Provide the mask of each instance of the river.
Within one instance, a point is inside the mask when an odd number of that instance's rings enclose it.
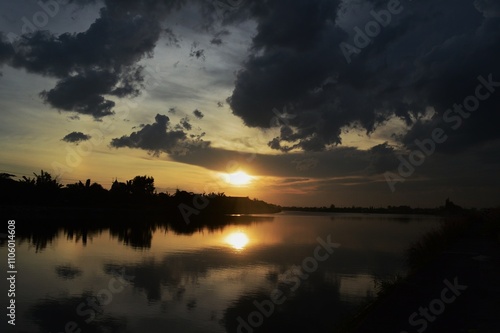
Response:
[[[405,250],[424,233],[437,226],[440,220],[436,217],[405,215],[385,215],[284,212],[276,215],[234,216],[234,223],[214,229],[203,228],[190,233],[179,233],[168,227],[137,229],[104,228],[92,233],[60,228],[48,239],[18,238],[16,246],[16,332],[96,332],[278,332],[329,332],[364,301],[376,294],[374,280],[406,272]],[[7,247],[4,241],[0,248],[1,258],[7,258]]]

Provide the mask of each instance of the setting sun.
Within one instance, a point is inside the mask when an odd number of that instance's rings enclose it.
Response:
[[[228,244],[232,247],[237,250],[241,250],[248,244],[249,240],[248,236],[245,233],[241,232],[234,232],[227,236],[225,240],[227,244]]]
[[[225,178],[227,182],[233,185],[246,185],[250,183],[252,181],[253,177],[250,176],[246,173],[242,171],[239,171],[234,173],[225,175]]]

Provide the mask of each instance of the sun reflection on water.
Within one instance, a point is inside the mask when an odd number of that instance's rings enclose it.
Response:
[[[243,232],[239,231],[240,232],[234,232],[230,234],[225,238],[225,242],[235,249],[240,250],[244,249],[247,244],[248,244],[249,240],[248,236]]]

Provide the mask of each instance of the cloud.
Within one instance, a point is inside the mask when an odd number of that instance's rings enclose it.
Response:
[[[81,132],[73,132],[68,134],[61,140],[70,143],[78,143],[84,141],[90,140],[92,136],[88,135],[87,135]]]
[[[12,46],[2,32],[0,32],[0,68],[5,63],[9,61],[13,54],[13,50]],[[0,71],[0,75],[1,77],[1,73]]]
[[[13,49],[11,44],[6,37],[1,31],[0,34],[0,64],[2,64],[8,60],[10,59],[10,58],[13,54]]]
[[[263,192],[276,193],[277,197],[283,198],[288,193],[299,193],[295,197],[291,195],[286,198],[296,202],[311,199],[310,204],[315,205],[330,197],[336,198],[335,202],[349,205],[353,202],[363,205],[396,204],[434,206],[442,202],[448,197],[453,197],[457,202],[479,207],[498,205],[500,179],[495,177],[500,166],[500,158],[498,153],[500,139],[479,149],[468,149],[462,152],[459,159],[460,163],[450,163],[450,158],[447,154],[436,152],[417,168],[415,173],[404,182],[396,185],[397,190],[392,196],[384,175],[385,171],[398,174],[399,154],[408,159],[407,154],[385,143],[373,147],[367,150],[362,150],[350,147],[335,147],[327,151],[311,152],[293,152],[275,155],[245,153],[212,147],[196,148],[183,155],[171,156],[172,160],[182,163],[199,166],[218,172],[234,172],[234,168],[240,168],[259,179],[264,177],[258,185]],[[286,186],[295,181],[294,187]],[[274,181],[265,177],[276,177]],[[473,170],[481,170],[480,174]]]
[[[392,117],[402,118],[411,129],[407,135],[398,138],[409,150],[415,138],[426,137],[434,126],[444,126],[440,120],[446,110],[472,93],[478,76],[492,74],[495,79],[500,78],[500,24],[498,1],[486,0],[464,1],[445,0],[437,2],[419,1],[401,3],[402,13],[392,15],[390,23],[348,62],[339,46],[342,41],[356,46],[354,26],[364,29],[367,22],[374,20],[369,11],[386,10],[388,1],[374,0],[351,1],[335,0],[246,1],[232,8],[228,2],[194,0],[188,3],[201,10],[204,22],[200,23],[218,46],[231,30],[230,25],[252,20],[256,27],[247,59],[236,76],[234,89],[228,101],[233,113],[242,119],[247,126],[261,128],[280,127],[279,134],[268,145],[274,149],[286,152],[298,150],[311,151],[327,150],[341,143],[342,129],[353,126],[364,129],[369,134]],[[23,35],[11,44],[0,36],[0,61],[36,74],[57,78],[55,87],[42,91],[40,96],[48,104],[60,110],[90,115],[97,119],[113,114],[116,98],[137,96],[143,88],[144,74],[139,64],[141,60],[151,56],[161,36],[175,45],[179,40],[176,33],[166,25],[168,16],[189,2],[185,0],[145,0],[131,1],[105,0],[98,17],[85,32],[56,34],[44,31]],[[495,140],[500,134],[496,129],[500,116],[496,111],[500,104],[498,94],[482,105],[480,113],[470,119],[442,148],[450,152]],[[195,42],[191,45],[190,56],[203,60],[206,52]],[[431,106],[437,111],[434,123],[418,119]],[[95,0],[72,0],[79,5],[96,4]],[[169,97],[171,88],[161,93]]]
[[[144,76],[143,69],[139,64],[141,60],[151,57],[162,36],[168,45],[180,47],[181,39],[173,29],[166,26],[167,20],[172,18],[171,14],[178,11],[187,4],[192,7],[187,10],[194,16],[196,11],[203,22],[199,22],[205,33],[212,30],[216,20],[222,20],[232,11],[231,4],[219,1],[191,0],[70,0],[66,2],[82,6],[102,5],[99,16],[85,32],[55,34],[48,31],[36,31],[22,35],[14,41],[12,45],[15,52],[11,52],[11,47],[0,35],[0,67],[5,61],[14,68],[23,69],[29,72],[58,79],[55,88],[43,90],[40,95],[44,102],[58,110],[74,112],[93,116],[96,120],[113,114],[115,105],[112,97],[136,97],[143,89]],[[190,51],[190,57],[205,60],[205,50],[199,48],[195,41]],[[221,29],[213,37],[220,38],[229,34],[227,30]]]
[[[158,157],[162,153],[177,155],[185,154],[194,149],[203,147],[205,148],[209,146],[210,142],[203,141],[200,136],[189,137],[184,131],[177,126],[173,129],[170,125],[170,121],[169,116],[157,114],[154,123],[145,125],[138,131],[121,137],[112,139],[111,146],[117,148],[121,148],[125,147],[144,150],[149,152]]]
[[[273,148],[284,151],[294,150],[319,151],[340,144],[342,129],[354,126],[365,129],[368,134],[392,117],[402,118],[411,127],[420,114],[424,114],[429,107],[433,107],[439,117],[450,107],[472,93],[479,75],[491,73],[500,78],[500,43],[500,18],[492,14],[496,12],[496,1],[471,1],[403,2],[401,14],[392,15],[391,22],[348,63],[339,46],[342,41],[354,45],[354,26],[364,29],[366,23],[374,19],[368,12],[372,9],[379,11],[387,8],[387,1],[361,1],[366,11],[354,15],[348,9],[360,3],[343,1],[344,13],[339,10],[340,1],[320,0],[293,0],[289,1],[250,2],[245,11],[257,22],[257,32],[252,41],[251,52],[237,76],[234,90],[228,101],[234,114],[242,119],[247,126],[260,128],[281,127],[281,134],[268,144]],[[456,135],[462,138],[455,142],[475,144],[498,138],[500,134],[495,128],[500,120],[499,112],[494,112],[500,105],[498,96],[484,104],[485,112],[470,120],[470,124]],[[276,122],[275,108],[281,113],[285,106],[292,117]]]
[[[106,0],[99,16],[86,31],[78,33],[65,33],[58,35],[45,31],[39,31],[21,36],[13,42],[15,52],[11,58],[10,65],[16,68],[21,68],[33,73],[53,77],[59,80],[54,88],[40,94],[44,101],[53,107],[63,111],[72,111],[90,115],[98,119],[113,113],[114,103],[107,96],[126,97],[133,97],[138,95],[143,87],[144,76],[142,69],[138,64],[141,59],[151,56],[162,33],[172,40],[173,31],[162,29],[162,24],[169,13],[185,3],[185,1],[148,1],[144,0],[130,1]],[[72,1],[80,5],[93,4],[97,1],[80,1]],[[2,53],[3,44],[0,44],[0,60]]]
[[[164,30],[167,40],[167,45],[170,46],[174,46],[178,48],[180,48],[180,44],[181,40],[179,36],[178,36],[169,28],[168,28]]]
[[[186,130],[189,131],[192,129],[192,125],[189,122],[189,118],[187,117],[183,117],[185,118],[182,118],[180,122],[180,126]]]
[[[500,17],[500,4],[498,1],[494,0],[475,0],[474,4],[478,11],[480,11],[486,17]]]
[[[224,29],[214,34],[214,35],[210,43],[217,46],[221,46],[223,43],[222,37],[231,35],[229,31]]]
[[[382,144],[365,151],[348,147],[338,147],[328,151],[316,152],[294,152],[286,154],[274,155],[245,153],[207,146],[191,149],[189,153],[172,157],[175,161],[200,166],[212,170],[222,172],[230,172],[226,168],[234,162],[251,173],[256,175],[281,177],[316,178],[372,176],[377,175],[383,180],[382,172],[391,171],[398,166],[397,154],[395,150],[386,144]]]
[[[193,57],[197,59],[202,59],[204,62],[206,59],[205,54],[205,50],[203,49],[199,49],[199,43],[195,42],[193,42],[191,46],[191,48],[189,56],[193,58]]]
[[[44,91],[39,94],[45,102],[60,110],[71,111],[75,111],[82,114],[92,115],[96,119],[113,114],[112,108],[116,105],[113,101],[107,100],[101,94],[127,95],[126,91],[132,88],[126,84],[125,87],[117,88],[117,77],[111,73],[90,71],[79,75],[66,78],[59,81],[54,88],[49,91]]]
[[[198,119],[202,119],[204,116],[204,114],[200,111],[197,109],[193,111],[194,116]]]

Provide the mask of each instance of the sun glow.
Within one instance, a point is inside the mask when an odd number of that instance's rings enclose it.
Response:
[[[241,232],[234,232],[229,235],[225,238],[225,242],[235,249],[237,250],[241,250],[248,244],[249,240],[248,236],[245,233]]]
[[[250,176],[246,173],[242,171],[240,171],[230,174],[226,174],[225,177],[226,181],[231,184],[234,185],[240,186],[241,185],[246,185],[250,183],[253,179],[254,178]]]

